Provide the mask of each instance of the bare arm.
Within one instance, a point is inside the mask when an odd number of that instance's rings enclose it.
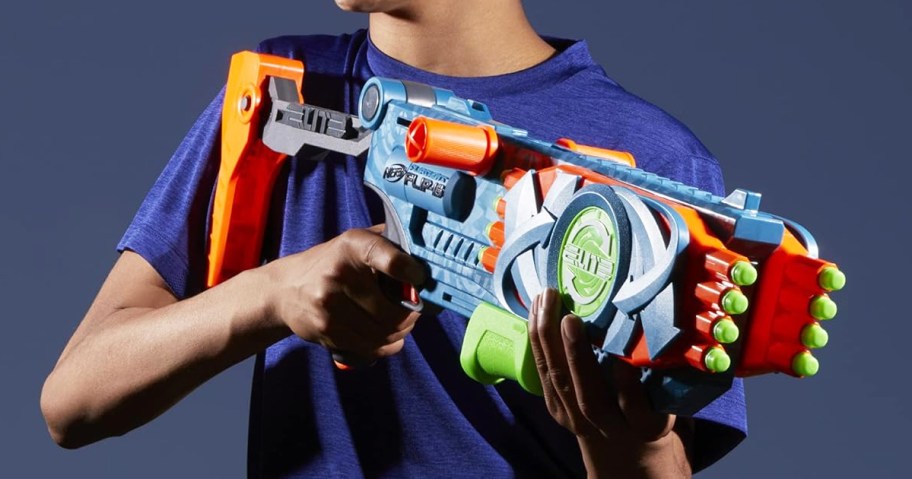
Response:
[[[354,230],[331,241],[239,275],[192,298],[178,301],[158,274],[140,255],[127,251],[118,260],[44,385],[40,404],[53,439],[63,447],[74,448],[129,431],[158,416],[206,380],[293,332],[306,340],[373,358],[396,353],[417,317],[386,299],[376,285],[375,270],[414,284],[421,281],[421,271],[413,260],[372,231]]]
[[[157,272],[140,255],[127,251],[119,258],[82,322],[65,348],[55,368],[47,379],[42,393],[41,406],[54,440],[64,447],[78,447],[112,435],[120,435],[156,417],[209,378],[287,334],[287,329],[267,318],[262,275],[242,274],[218,287],[179,303]]]

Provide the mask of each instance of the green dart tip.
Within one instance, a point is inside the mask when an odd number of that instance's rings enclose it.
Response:
[[[732,267],[730,271],[730,277],[733,283],[740,286],[748,286],[752,285],[756,282],[758,275],[756,268],[750,263],[746,261],[737,261]]]
[[[827,296],[815,296],[811,301],[809,305],[809,312],[812,317],[819,320],[828,320],[833,318],[836,316],[838,309],[836,303]]]
[[[839,291],[845,286],[846,280],[845,274],[835,267],[826,267],[818,274],[818,285],[826,291]]]
[[[721,300],[721,306],[724,311],[729,314],[740,314],[745,312],[748,308],[749,303],[747,297],[741,292],[737,290],[731,290],[724,294]]]
[[[810,352],[802,352],[795,356],[792,362],[792,369],[798,376],[807,377],[814,376],[819,370],[819,362]]]
[[[733,321],[729,319],[724,319],[718,321],[713,327],[713,336],[716,341],[723,344],[729,344],[735,342],[739,336],[739,329]]]
[[[720,373],[727,371],[731,365],[731,358],[721,347],[712,347],[706,354],[704,358],[704,364],[711,372]]]
[[[824,347],[828,342],[828,333],[817,323],[806,326],[801,333],[801,341],[804,346],[811,349],[816,349]]]

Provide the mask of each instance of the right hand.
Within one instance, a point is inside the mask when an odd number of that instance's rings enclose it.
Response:
[[[420,263],[380,235],[383,225],[378,225],[371,228],[350,230],[331,240],[299,253],[278,259],[260,268],[267,276],[270,285],[269,310],[272,317],[280,321],[299,337],[361,360],[368,360],[392,355],[401,350],[406,337],[420,315],[405,308],[397,301],[386,296],[381,290],[378,275],[386,275],[398,281],[418,286],[426,279],[424,269]]]

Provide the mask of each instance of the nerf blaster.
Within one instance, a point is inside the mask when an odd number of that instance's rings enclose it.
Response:
[[[370,78],[361,91],[358,117],[306,104],[302,98],[303,64],[284,58],[245,52],[233,56],[222,118],[222,156],[213,210],[208,283],[213,286],[239,272],[259,265],[268,199],[281,162],[307,145],[358,156],[369,148],[363,180],[384,202],[387,238],[428,265],[429,279],[418,292],[406,286],[401,303],[418,311],[426,302],[470,317],[459,360],[468,376],[487,385],[512,378],[528,391],[541,394],[541,387],[528,342],[526,319],[533,298],[548,286],[559,290],[565,310],[582,318],[599,361],[622,360],[640,368],[655,409],[691,415],[729,389],[733,378],[778,372],[798,377],[813,376],[819,367],[810,350],[826,345],[828,335],[819,322],[835,317],[837,307],[828,294],[844,287],[845,277],[835,264],[819,259],[814,237],[797,223],[759,210],[760,194],[738,189],[725,198],[637,169],[631,154],[579,145],[566,138],[553,143],[530,138],[526,131],[495,122],[484,104],[455,96],[452,92],[424,85],[381,78]]]

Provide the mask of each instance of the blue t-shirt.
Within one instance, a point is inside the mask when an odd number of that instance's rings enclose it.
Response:
[[[467,319],[448,312],[420,318],[401,353],[364,370],[339,372],[326,349],[293,336],[278,342],[257,356],[251,405],[248,469],[250,477],[449,477],[580,476],[585,474],[575,438],[551,419],[541,398],[525,393],[513,382],[484,387],[468,378],[460,368],[458,356]],[[385,55],[370,42],[364,30],[351,35],[279,37],[260,44],[260,51],[303,60],[306,66],[304,94],[307,103],[354,113],[361,85],[373,75],[420,82],[452,90],[458,95],[487,103],[495,120],[529,130],[531,136],[551,141],[564,136],[583,144],[633,152],[640,167],[721,195],[724,191],[719,164],[687,128],[658,108],[625,91],[592,60],[585,42],[549,39],[558,52],[546,62],[520,72],[485,78],[454,78],[421,71]],[[218,168],[219,121],[223,96],[221,92],[196,122],[150,192],[117,248],[138,252],[157,270],[180,299],[203,290],[209,208]],[[288,159],[276,183],[264,247],[265,260],[300,252],[352,228],[366,227],[382,221],[382,209],[361,183],[364,159],[332,155],[318,162],[302,157]],[[697,415],[694,468],[709,466],[746,436],[746,412],[740,379],[731,390]]]

